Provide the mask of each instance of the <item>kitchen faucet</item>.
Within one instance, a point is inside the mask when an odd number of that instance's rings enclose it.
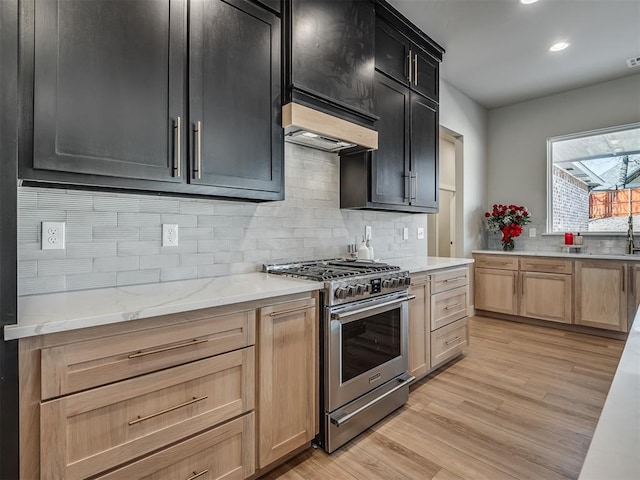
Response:
[[[627,244],[627,254],[633,254],[640,251],[640,247],[636,247],[634,239],[633,228],[632,215],[630,214],[628,218]]]

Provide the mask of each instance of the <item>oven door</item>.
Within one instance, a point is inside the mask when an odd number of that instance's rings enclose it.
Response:
[[[407,353],[408,301],[411,297],[405,291],[334,307],[326,307],[325,320],[328,324],[325,341],[325,411],[330,412],[350,402],[407,371],[408,366]]]

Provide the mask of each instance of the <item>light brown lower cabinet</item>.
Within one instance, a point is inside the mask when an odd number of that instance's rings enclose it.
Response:
[[[430,339],[429,310],[430,306],[429,283],[429,279],[428,275],[417,275],[412,277],[412,283],[409,289],[409,294],[416,297],[409,302],[408,335],[408,372],[417,378],[426,375],[430,368],[431,359],[430,350]]]
[[[205,432],[104,475],[98,476],[96,480],[120,480],[127,479],[154,480],[177,479],[183,480],[210,479],[244,479],[255,473],[255,437],[254,428],[255,416],[252,412],[248,414]]]
[[[258,353],[258,439],[258,467],[262,468],[311,441],[317,433],[318,415],[317,399],[318,355],[317,343],[318,325],[315,299],[309,299],[260,309],[257,337]]]
[[[572,320],[572,276],[565,274],[530,272],[520,272],[521,289],[520,304],[520,316],[570,324]]]
[[[431,341],[431,361],[433,368],[443,364],[462,353],[469,341],[468,324],[467,318],[463,318],[432,332]]]
[[[476,268],[474,288],[475,292],[475,309],[515,315],[518,315],[518,271],[483,268]]]
[[[628,321],[627,298],[628,293],[627,276],[627,265],[623,262],[588,260],[577,260],[575,264],[574,280],[575,284],[575,324],[624,332],[628,332]]]

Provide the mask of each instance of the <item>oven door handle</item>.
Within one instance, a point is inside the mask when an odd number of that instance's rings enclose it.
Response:
[[[414,381],[416,377],[406,373],[397,379],[398,385],[387,391],[378,397],[363,405],[352,412],[339,417],[338,418],[330,417],[330,422],[338,427],[350,420],[354,417],[383,399],[391,395],[408,384]]]
[[[331,313],[331,319],[340,321],[342,323],[348,323],[381,311],[385,311],[391,309],[388,307],[399,305],[410,300],[415,299],[415,295],[409,295],[400,298],[362,308],[360,308],[342,313]],[[355,318],[348,318],[353,317]]]

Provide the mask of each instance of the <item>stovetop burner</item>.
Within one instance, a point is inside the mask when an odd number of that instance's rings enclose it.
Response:
[[[308,261],[277,265],[269,265],[265,266],[265,270],[270,273],[286,275],[318,281],[327,281],[351,277],[355,277],[374,273],[400,270],[399,267],[377,262],[354,261],[343,259],[331,259],[329,260]]]

